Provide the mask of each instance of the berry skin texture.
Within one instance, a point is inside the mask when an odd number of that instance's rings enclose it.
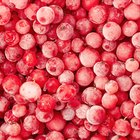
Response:
[[[116,50],[116,56],[117,56],[119,60],[124,61],[125,61],[129,58],[133,56],[133,52],[134,48],[131,43],[127,42],[123,42],[119,44]]]
[[[27,109],[25,105],[24,105],[17,104],[13,106],[12,111],[13,115],[19,118],[23,116],[27,113]]]
[[[17,0],[10,0],[8,1],[15,5],[16,8],[19,9],[23,9],[27,6],[28,0],[21,0],[20,2]]]
[[[125,67],[127,71],[132,72],[133,75],[133,72],[137,71],[139,67],[139,62],[133,58],[128,58],[130,59],[127,59],[125,63]],[[133,81],[133,78],[132,79]]]
[[[4,112],[8,109],[9,103],[9,101],[7,100],[8,99],[3,96],[0,96],[0,112]]]
[[[104,77],[96,76],[94,80],[94,83],[97,88],[101,90],[104,90],[105,88],[105,84],[109,81],[107,77]]]
[[[47,25],[53,22],[54,18],[55,18],[55,14],[52,8],[45,6],[43,7],[42,7],[38,10],[36,14],[38,22],[43,25]]]
[[[55,105],[56,101],[55,101],[54,97],[50,96],[52,95],[47,94],[43,94],[43,96],[42,94],[38,100],[38,102],[37,106],[41,111],[48,112],[52,111],[55,107]]]
[[[92,140],[140,140],[140,0],[0,0],[0,140]]]
[[[98,5],[99,1],[100,0],[87,0],[89,1],[85,0],[82,0],[82,4],[83,8],[84,8],[89,11],[90,8],[95,6]]]
[[[114,0],[113,3],[114,7],[118,8],[119,9],[124,8],[132,1],[130,0]]]
[[[28,50],[34,47],[35,45],[35,39],[33,35],[29,33],[28,34],[22,35],[19,43],[20,47],[25,50]]]
[[[115,108],[118,101],[118,99],[116,95],[115,94],[111,94],[105,93],[102,98],[102,102],[101,100],[102,104],[102,106],[107,109],[111,109]],[[108,102],[109,99],[110,102]]]
[[[0,5],[0,18],[1,16],[0,21],[0,25],[5,25],[9,22],[11,17],[11,13],[9,8],[3,5]]]
[[[79,19],[76,23],[76,28],[80,33],[81,35],[85,35],[89,33],[90,33],[91,30],[92,32],[93,24],[86,18],[83,18]]]
[[[31,21],[36,19],[36,13],[39,8],[39,6],[38,5],[34,3],[31,3],[24,9],[24,13],[29,20],[31,20]]]
[[[33,30],[38,34],[43,34],[47,33],[50,28],[50,26],[48,25],[44,26],[46,25],[42,25],[37,21],[35,20],[33,23]]]
[[[77,10],[80,6],[80,0],[74,0],[76,1],[70,0],[66,0],[66,7],[70,10]]]
[[[130,120],[131,126],[134,130],[140,130],[140,120],[138,118],[134,117]]]
[[[79,66],[80,68],[80,63],[79,59],[76,54],[75,54],[72,52],[67,52],[69,53],[65,53],[63,56],[63,61],[66,68],[71,71],[75,71],[78,70]]]
[[[49,59],[46,64],[46,69],[48,73],[54,76],[57,76],[61,74],[64,70],[64,64],[62,60],[60,58],[56,57],[53,57]]]
[[[19,135],[21,131],[21,128],[19,124],[15,122],[16,123],[11,124],[13,123],[4,123],[1,125],[1,129],[6,135],[15,136]]]
[[[26,82],[22,84],[19,90],[20,95],[24,97],[24,98],[30,102],[33,102],[37,100],[40,96],[42,94],[40,86],[36,83],[31,81],[27,82]]]
[[[92,105],[96,105],[101,103],[102,93],[98,88],[90,87],[86,87],[88,88],[85,88],[82,94],[82,101],[86,103],[87,104]]]
[[[117,77],[116,81],[117,81],[118,84],[121,91],[129,91],[130,90],[132,86],[132,82],[131,78],[127,77],[129,76],[124,75],[123,76]]]
[[[79,57],[81,64],[86,67],[93,67],[96,62],[100,60],[100,56],[98,52],[92,48],[91,47],[87,47],[82,51],[80,52]]]
[[[64,129],[66,122],[63,118],[61,114],[59,113],[54,113],[54,117],[48,122],[47,121],[46,126],[49,130],[56,131],[62,131],[62,129]]]
[[[116,120],[114,125],[113,128],[113,132],[118,135],[126,137],[124,136],[126,136],[130,134],[131,128],[130,124],[127,120],[119,119],[117,120]]]
[[[64,13],[62,8],[60,6],[56,5],[51,5],[50,8],[52,8],[55,14],[55,19],[54,17],[53,23],[60,23],[64,17]]]
[[[56,131],[52,131],[46,135],[46,139],[44,140],[54,140],[59,139],[60,140],[64,140],[64,137],[61,132]]]
[[[137,26],[136,22],[132,21],[128,21],[126,22],[125,22],[122,28],[123,34],[126,36],[130,37],[134,35],[137,31],[138,29],[138,24]]]
[[[39,126],[39,122],[34,115],[29,115],[24,118],[23,126],[25,130],[31,132],[36,132],[34,131],[38,130]]]
[[[71,39],[74,33],[74,29],[73,29],[72,25],[71,25],[68,23],[62,23],[57,27],[56,31],[58,38],[65,41],[66,40],[67,40]]]
[[[103,107],[96,105],[94,106],[93,106],[87,110],[86,117],[89,123],[94,125],[98,125],[102,123],[105,119],[106,113]]]
[[[43,55],[47,58],[51,58],[56,56],[58,52],[58,48],[56,44],[54,42],[50,41],[46,41],[42,46],[42,51]]]
[[[129,96],[130,94],[130,99],[136,104],[140,103],[140,85],[134,85],[130,90]]]
[[[125,18],[127,18],[129,20],[138,20],[140,18],[140,14],[138,13],[140,13],[140,9],[139,5],[137,5],[133,3],[132,3],[124,9],[124,14]]]
[[[136,84],[140,84],[140,81],[138,80],[140,76],[139,73],[140,75],[140,69],[139,69],[136,71],[132,72],[132,73],[131,77],[133,82]]]
[[[92,32],[88,34],[87,33],[86,40],[87,45],[91,46],[93,48],[99,48],[101,46],[102,42],[102,38],[101,37],[98,33]]]
[[[125,67],[124,63],[121,62],[121,61],[117,61],[113,63],[111,69],[111,74],[115,76],[116,77],[124,75],[126,70]]]
[[[123,116],[130,119],[134,116],[133,113],[134,104],[130,99],[129,101],[125,101],[121,104],[120,111],[122,115]]]
[[[122,9],[118,9],[114,7],[110,7],[112,8],[109,8],[109,14],[107,20],[107,21],[111,21],[115,22],[119,24],[123,21],[124,16],[123,11]]]
[[[50,93],[54,93],[58,90],[57,89],[60,85],[59,81],[55,78],[49,78],[46,82],[44,86],[44,88],[43,90],[47,91],[46,90]]]
[[[30,25],[28,21],[26,20],[20,20],[16,23],[16,27],[15,27],[17,32],[21,34],[27,34],[28,33],[30,29]]]
[[[74,86],[69,84],[63,84],[59,86],[56,93],[57,94],[57,98],[62,102],[67,102],[71,100],[76,94],[76,90]]]
[[[3,79],[3,81],[2,86],[6,93],[7,92],[9,94],[15,95],[14,94],[18,93],[21,83],[21,82],[19,78],[20,77],[18,77],[14,75],[9,75]]]
[[[90,9],[88,15],[89,13],[88,17],[89,15],[89,20],[95,24],[101,24],[105,22],[107,18],[107,12],[105,7],[100,5],[96,5],[98,6],[95,6]]]
[[[109,66],[106,62],[100,61],[101,62],[97,62],[94,66],[93,69],[94,73],[98,76],[104,77],[105,75],[106,77],[109,71]]]
[[[140,112],[140,108],[139,110],[140,105],[139,102],[138,104],[134,106],[133,112],[135,117],[139,119],[140,119],[140,114],[139,116]]]
[[[132,37],[132,43],[136,48],[140,48],[140,42],[139,44],[140,40],[140,32],[135,33]]]
[[[8,60],[12,62],[16,62],[22,58],[23,54],[23,49],[22,49],[17,45],[13,46],[7,46],[5,49],[5,55]]]
[[[117,92],[119,87],[118,88],[118,83],[116,81],[112,80],[111,80],[105,84],[105,89],[107,93],[112,94],[116,93]]]
[[[113,22],[107,22],[103,27],[103,35],[105,38],[106,39],[110,41],[113,41],[118,40],[121,35],[121,28],[117,23]]]
[[[76,76],[76,80],[79,85],[84,86],[88,86],[93,80],[94,79],[94,75],[91,69],[86,67],[82,67],[77,71]]]

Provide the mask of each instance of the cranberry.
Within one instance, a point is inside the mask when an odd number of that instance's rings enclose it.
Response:
[[[21,81],[20,81],[19,77],[18,77],[14,75],[9,75],[7,76],[3,79],[3,81],[2,86],[5,91],[6,92],[10,94],[14,94],[13,95],[19,92],[19,89],[21,85]]]
[[[53,110],[55,106],[56,101],[55,100],[51,95],[47,94],[42,94],[44,95],[41,95],[38,101],[37,107],[42,111],[47,112],[49,112]]]
[[[42,7],[38,10],[36,15],[37,17],[38,22],[43,25],[47,25],[53,22],[54,18],[55,18],[55,14],[52,8],[45,6],[43,7]]]
[[[140,140],[140,4],[139,0],[0,0],[0,140],[66,140]]]

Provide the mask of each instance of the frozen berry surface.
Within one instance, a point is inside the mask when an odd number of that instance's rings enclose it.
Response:
[[[140,0],[0,0],[0,140],[140,140]]]

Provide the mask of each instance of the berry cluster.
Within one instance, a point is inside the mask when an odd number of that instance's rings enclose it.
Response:
[[[0,0],[0,140],[140,140],[140,0]]]

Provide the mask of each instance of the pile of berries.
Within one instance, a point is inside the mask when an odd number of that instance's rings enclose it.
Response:
[[[140,140],[140,0],[0,0],[0,140]]]

